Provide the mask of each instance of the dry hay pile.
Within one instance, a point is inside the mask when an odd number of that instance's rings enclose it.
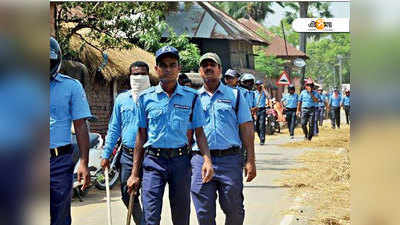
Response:
[[[349,129],[344,129],[340,130],[332,130],[335,132],[320,131],[321,136],[319,141],[313,140],[313,147],[318,146],[339,146],[343,148],[330,148],[328,149],[320,148],[307,152],[298,158],[298,161],[303,164],[302,168],[295,169],[287,171],[285,178],[280,180],[281,184],[290,187],[292,196],[303,196],[301,203],[304,207],[310,207],[312,212],[306,216],[310,224],[337,225],[345,225],[350,224],[350,170],[349,147],[348,141],[349,137]],[[299,214],[296,210],[294,213]],[[317,145],[320,141],[321,145]]]
[[[329,149],[336,148],[345,148],[349,149],[350,133],[350,128],[348,125],[344,125],[341,129],[331,129],[326,120],[325,125],[319,128],[319,136],[314,136],[311,142],[307,141],[303,141],[293,142],[282,145],[284,147],[291,147],[300,148],[304,147],[309,148],[331,148]],[[295,128],[295,136],[303,135],[302,128]]]

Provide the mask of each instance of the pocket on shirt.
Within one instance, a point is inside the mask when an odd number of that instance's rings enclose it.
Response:
[[[190,109],[176,108],[175,109],[173,120],[174,128],[176,128],[186,130],[188,129],[190,113],[191,111]]]
[[[218,121],[222,122],[228,120],[232,120],[233,118],[233,109],[231,105],[232,104],[222,103],[218,103],[215,105],[215,109],[217,113],[217,117]]]
[[[149,122],[148,124],[150,129],[156,131],[161,129],[162,121],[161,122],[162,114],[162,110],[153,110],[148,113],[148,118]]]
[[[130,121],[134,118],[135,114],[135,112],[133,108],[133,107],[126,106],[122,106],[121,109],[121,115],[122,121]]]

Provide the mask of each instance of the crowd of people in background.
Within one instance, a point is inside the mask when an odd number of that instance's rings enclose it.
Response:
[[[287,93],[283,95],[280,101],[269,92],[266,89],[262,80],[256,80],[254,75],[250,73],[242,73],[233,69],[228,69],[223,76],[223,82],[230,87],[239,90],[244,96],[251,112],[254,124],[254,128],[259,138],[261,146],[265,144],[266,128],[266,113],[268,109],[274,109],[278,115],[278,122],[286,122],[289,132],[290,139],[294,140],[294,130],[299,122],[303,131],[305,140],[311,141],[313,136],[319,136],[319,127],[323,126],[324,120],[330,118],[332,129],[340,128],[341,123],[340,110],[343,109],[346,116],[346,124],[350,124],[350,90],[346,89],[342,94],[338,88],[334,88],[329,91],[323,89],[321,86],[315,85],[314,81],[310,78],[305,79],[305,84],[304,89],[298,88],[298,95],[294,85],[290,84],[287,89]],[[185,73],[180,73],[178,80],[180,85],[191,87],[192,83],[189,77]]]

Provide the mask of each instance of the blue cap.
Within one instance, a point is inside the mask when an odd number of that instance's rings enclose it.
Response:
[[[240,77],[240,75],[236,70],[232,69],[228,69],[225,74],[225,76]]]
[[[259,80],[257,80],[255,84],[258,85],[264,84],[263,83],[263,81]]]
[[[165,46],[156,51],[156,62],[158,62],[161,57],[162,56],[168,54],[169,54],[175,57],[179,60],[180,56],[179,58],[179,53],[177,49],[171,46]]]

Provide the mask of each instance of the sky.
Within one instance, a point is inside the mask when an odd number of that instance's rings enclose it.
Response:
[[[331,2],[330,5],[330,10],[334,17],[337,18],[350,18],[350,2]],[[272,7],[272,9],[276,12],[273,14],[269,14],[266,19],[265,18],[264,24],[267,28],[271,26],[278,26],[280,25],[280,21],[283,17],[284,19],[285,12],[287,9],[282,8],[282,7],[275,3],[274,3]]]

